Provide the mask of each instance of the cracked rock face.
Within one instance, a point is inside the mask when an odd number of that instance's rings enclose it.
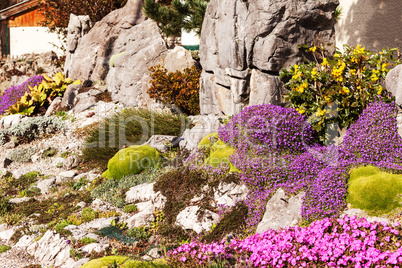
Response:
[[[286,68],[302,61],[303,56],[297,45],[305,45],[335,43],[333,14],[339,2],[338,0],[307,0],[303,1],[279,0],[210,0],[203,24],[203,30],[201,35],[200,54],[203,71],[200,82],[200,98],[201,114],[218,114],[222,111],[226,114],[238,114],[245,105],[252,105],[266,103],[279,104],[281,100],[279,73],[282,68]]]

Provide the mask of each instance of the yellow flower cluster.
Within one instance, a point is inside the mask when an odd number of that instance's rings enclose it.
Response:
[[[301,85],[296,87],[294,90],[299,92],[301,93],[305,92],[303,91],[308,88],[308,82],[306,81],[304,81]]]
[[[327,61],[327,57],[326,59],[324,56],[323,60],[324,61],[320,64],[324,67],[329,65],[328,59]]]
[[[314,68],[313,69],[311,72],[311,77],[315,80],[317,80],[318,74],[317,70],[318,69]]]
[[[359,46],[358,44],[354,50],[353,49],[353,54],[360,54],[365,52],[365,47],[361,47],[360,43]]]
[[[338,60],[338,68],[334,68],[331,73],[332,73],[333,76],[337,81],[341,82],[343,81],[342,74],[345,68],[346,68],[346,64],[342,60]]]
[[[342,87],[342,89],[338,92],[343,95],[350,93],[350,90],[346,87]]]

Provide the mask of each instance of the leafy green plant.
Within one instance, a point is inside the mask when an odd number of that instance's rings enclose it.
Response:
[[[151,82],[151,86],[147,91],[150,97],[163,103],[169,105],[174,105],[186,114],[193,115],[199,114],[200,110],[199,105],[199,82],[201,73],[202,72],[195,67],[184,69],[183,72],[177,71],[173,73],[169,73],[161,64],[150,68],[149,71],[151,71],[150,77],[152,78]]]
[[[71,222],[66,220],[62,220],[61,222],[57,223],[55,227],[54,228],[57,233],[62,233],[63,230],[66,226],[71,225],[73,224]]]
[[[6,252],[7,250],[11,249],[11,246],[7,245],[0,245],[0,253]]]
[[[65,130],[65,124],[60,118],[52,116],[46,117],[36,117],[30,118],[18,124],[4,130],[0,130],[0,145],[3,145],[7,142],[14,138],[18,139],[19,144],[28,143],[35,139],[54,133],[58,131]]]
[[[31,157],[37,152],[37,148],[33,147],[27,147],[23,148],[18,148],[13,150],[9,156],[10,160],[15,161],[13,162],[24,163],[29,162],[31,161]]]
[[[4,198],[4,197],[0,199],[0,217],[4,216],[8,211],[12,208],[10,203],[8,202],[9,200],[8,198]]]
[[[87,245],[93,243],[97,243],[97,240],[93,238],[87,237],[83,237],[85,238],[81,238],[80,241],[82,244]]]
[[[156,181],[161,171],[156,168],[151,168],[139,174],[136,174],[123,177],[121,180],[111,179],[105,180],[99,185],[95,186],[91,192],[91,196],[94,198],[98,198],[110,203],[117,207],[123,208],[126,205],[125,200],[125,192],[130,188],[140,184],[148,182],[148,183]]]
[[[294,108],[301,114],[305,114],[316,132],[321,142],[325,143],[329,140],[327,128],[335,132],[340,128],[348,128],[350,124],[356,121],[368,104],[378,98],[389,103],[393,98],[381,85],[389,71],[390,67],[396,65],[400,61],[394,57],[394,53],[398,49],[384,49],[377,54],[369,51],[359,45],[355,49],[345,45],[343,54],[337,50],[333,58],[325,58],[325,48],[311,47],[306,52],[312,53],[315,61],[306,64],[294,65],[289,70],[283,69],[280,76],[289,92],[285,95],[285,99],[291,102],[290,106]]]
[[[86,208],[85,207],[81,213],[81,218],[83,222],[88,222],[93,220],[98,217],[98,213],[91,208],[89,207]]]
[[[26,92],[17,102],[8,108],[8,112],[12,114],[20,114],[31,115],[37,112],[44,113],[54,98],[63,96],[63,95],[69,84],[81,84],[81,80],[73,81],[69,78],[65,78],[63,74],[59,72],[51,78],[46,75],[42,75],[44,79],[40,84],[33,87],[29,86],[31,92]]]
[[[150,234],[147,231],[145,227],[139,227],[141,228],[133,227],[135,228],[128,229],[126,233],[127,233],[127,235],[134,238],[138,240],[148,240],[150,238]]]
[[[138,211],[138,207],[134,204],[128,204],[130,205],[126,205],[124,208],[124,212],[127,213],[131,213],[136,212]]]
[[[85,147],[83,150],[83,158],[91,168],[98,168],[103,171],[106,169],[109,160],[121,149],[126,146],[143,144],[153,135],[167,135],[180,136],[185,129],[187,124],[187,120],[185,116],[181,115],[175,115],[171,113],[139,108],[128,108],[106,119],[95,127],[87,130],[87,137],[85,143]]]
[[[5,213],[1,218],[1,222],[7,224],[9,226],[17,225],[20,222],[24,219],[24,216],[22,214],[14,213]]]
[[[56,155],[58,151],[56,148],[51,147],[47,149],[43,152],[42,157],[46,158],[47,157],[51,157]]]

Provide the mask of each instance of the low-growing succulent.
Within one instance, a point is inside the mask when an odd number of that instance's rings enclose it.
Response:
[[[38,149],[34,147],[27,147],[23,148],[18,148],[13,150],[9,156],[9,159],[13,161],[13,162],[24,163],[29,162],[31,161],[31,157],[38,151]]]
[[[81,218],[83,222],[88,222],[93,220],[98,217],[98,213],[91,208],[89,207],[86,208],[85,207],[81,213]]]
[[[124,212],[127,213],[131,213],[136,212],[138,211],[138,207],[134,204],[128,204],[130,205],[126,205],[124,208]]]
[[[29,118],[18,124],[4,130],[0,130],[0,145],[3,145],[11,139],[11,137],[16,137],[20,143],[27,143],[39,137],[53,133],[58,131],[65,130],[65,124],[60,118],[52,116],[47,117],[37,117]]]

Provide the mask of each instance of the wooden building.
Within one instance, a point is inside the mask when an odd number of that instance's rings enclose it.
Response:
[[[2,57],[11,56],[13,57],[28,53],[40,53],[55,50],[51,43],[57,43],[59,42],[56,34],[48,32],[46,27],[42,27],[38,24],[44,18],[39,11],[39,0],[25,0],[2,10],[0,10],[0,53]]]

